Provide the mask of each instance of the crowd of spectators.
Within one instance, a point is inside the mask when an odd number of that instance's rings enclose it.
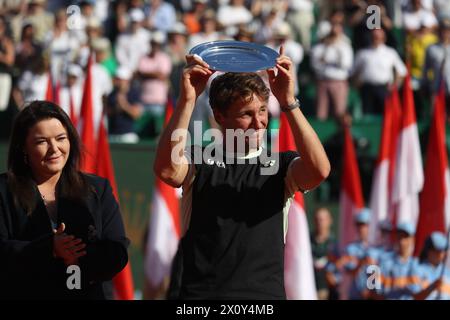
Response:
[[[108,117],[108,128],[111,139],[120,142],[136,142],[143,138],[156,138],[161,131],[166,106],[177,99],[179,87],[178,80],[184,64],[184,56],[196,45],[209,41],[231,39],[260,43],[277,50],[282,45],[294,63],[298,80],[297,93],[302,102],[306,86],[314,88],[312,111],[307,116],[325,120],[332,116],[339,120],[354,112],[349,96],[353,94],[361,104],[362,115],[382,115],[384,100],[391,90],[400,87],[409,67],[418,116],[428,115],[442,75],[446,82],[446,92],[448,98],[450,89],[450,2],[443,0],[174,0],[78,0],[74,1],[46,0],[0,0],[0,119],[3,139],[8,136],[8,124],[16,111],[29,101],[46,98],[49,82],[57,93],[59,105],[69,112],[71,107],[77,117],[80,111],[86,67],[89,58],[94,52],[93,79],[94,119],[97,123],[105,111]],[[200,98],[192,120],[202,120],[208,126],[216,126],[205,94]],[[269,108],[272,119],[277,119],[280,111],[275,100],[271,98]]]

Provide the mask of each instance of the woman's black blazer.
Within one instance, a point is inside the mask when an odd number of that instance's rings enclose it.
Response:
[[[62,261],[53,256],[53,234],[51,224],[44,204],[36,188],[35,193],[37,206],[30,216],[24,210],[15,206],[8,186],[6,174],[0,174],[0,299],[113,299],[112,278],[124,268],[128,261],[127,249],[129,241],[126,237],[123,223],[118,204],[113,195],[109,181],[94,175],[84,175],[88,182],[93,188],[83,204],[58,196],[58,223],[65,222],[67,233],[82,239],[87,245],[87,255],[79,259],[79,273],[67,268]],[[80,279],[81,289],[73,288],[76,283],[75,274],[81,275]]]

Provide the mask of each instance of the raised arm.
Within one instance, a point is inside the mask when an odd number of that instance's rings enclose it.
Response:
[[[210,70],[208,64],[200,59],[198,56],[186,55],[187,65],[182,73],[180,95],[174,112],[168,124],[163,131],[158,145],[155,162],[153,167],[155,175],[171,186],[176,187],[181,186],[188,172],[188,162],[184,154],[186,143],[189,122],[194,109],[196,100],[205,88],[209,77],[215,72]]]
[[[295,161],[292,166],[292,173],[297,186],[301,190],[309,190],[315,187],[323,181],[329,175],[330,169],[330,163],[322,145],[317,135],[299,108],[296,108],[285,112],[293,134],[297,151],[301,157]],[[275,96],[280,104],[281,108],[295,104],[293,68],[292,63],[288,57],[283,55],[284,51],[283,47],[280,48],[280,56],[277,60],[276,70],[268,70],[269,81],[272,92]]]

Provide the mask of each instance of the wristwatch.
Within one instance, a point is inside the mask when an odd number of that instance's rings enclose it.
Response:
[[[300,108],[300,102],[296,97],[295,102],[294,102],[286,106],[280,106],[281,111],[285,112],[290,111],[297,108]]]

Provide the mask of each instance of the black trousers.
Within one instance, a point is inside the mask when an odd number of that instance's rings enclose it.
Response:
[[[363,112],[364,115],[373,114],[382,115],[384,110],[385,100],[388,94],[388,89],[386,84],[381,85],[363,84],[360,91],[361,95]]]

